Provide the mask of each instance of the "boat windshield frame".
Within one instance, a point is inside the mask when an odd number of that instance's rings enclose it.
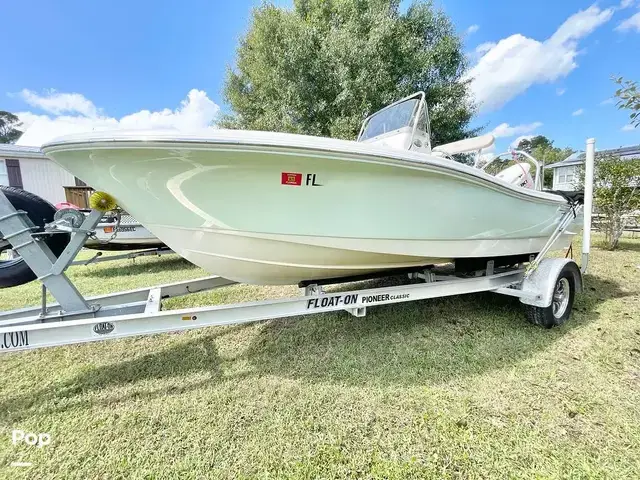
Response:
[[[422,90],[401,99],[379,110],[365,118],[362,125],[356,141],[361,142],[369,141],[387,136],[391,133],[396,133],[407,127],[411,127],[411,145],[413,142],[421,116],[425,115],[425,128],[424,133],[430,139],[430,121],[425,98],[426,96]],[[388,110],[396,107],[401,104],[414,99],[417,99],[409,121],[406,125],[374,136],[368,137],[363,139],[366,129],[369,124],[371,119]]]

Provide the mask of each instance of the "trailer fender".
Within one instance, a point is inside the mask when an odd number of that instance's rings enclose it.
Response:
[[[540,307],[548,307],[551,305],[555,286],[561,274],[568,272],[573,276],[576,292],[582,292],[583,286],[583,279],[580,269],[574,260],[565,258],[548,258],[542,260],[538,266],[522,283],[522,291],[530,294],[520,297],[520,301],[525,304]]]

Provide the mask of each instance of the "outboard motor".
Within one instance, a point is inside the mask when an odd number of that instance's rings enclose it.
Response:
[[[525,163],[517,163],[499,172],[495,177],[514,185],[517,185],[524,188],[534,189],[535,187],[533,179],[530,173],[531,164]]]

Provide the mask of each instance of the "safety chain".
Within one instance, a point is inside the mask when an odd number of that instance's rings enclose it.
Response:
[[[90,238],[96,241],[101,244],[108,244],[116,238],[121,219],[121,214],[122,210],[119,209],[115,211],[116,222],[113,231],[112,235],[106,240],[101,240],[96,236],[95,231],[89,235]]]

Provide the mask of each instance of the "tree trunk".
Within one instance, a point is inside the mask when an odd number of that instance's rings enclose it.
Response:
[[[617,212],[613,213],[612,211],[609,216],[609,225],[607,239],[607,245],[610,250],[614,250],[618,247],[620,239],[623,233],[624,229],[624,221],[622,217],[621,213]]]

